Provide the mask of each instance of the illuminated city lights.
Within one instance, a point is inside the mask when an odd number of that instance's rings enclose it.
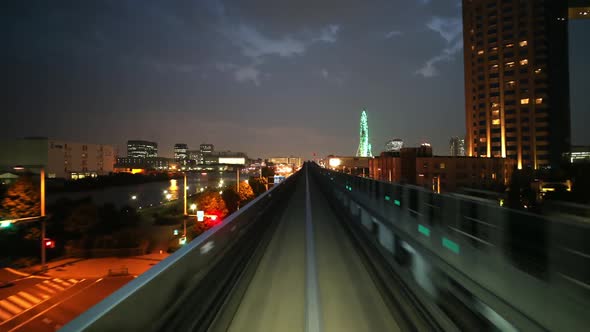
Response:
[[[363,109],[361,114],[360,127],[360,140],[359,145],[356,156],[359,157],[372,157],[372,151],[371,145],[369,142],[369,136],[368,119],[367,114],[365,109]]]

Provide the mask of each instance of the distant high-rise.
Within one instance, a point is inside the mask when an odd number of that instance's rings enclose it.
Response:
[[[371,145],[369,142],[369,136],[368,121],[367,114],[365,109],[363,109],[361,114],[360,125],[360,140],[359,145],[356,156],[361,157],[372,157]]]
[[[466,114],[466,141],[467,155],[482,157],[508,157],[516,160],[519,168],[530,166],[535,168],[558,167],[563,154],[569,150],[570,140],[570,113],[569,98],[567,1],[563,0],[463,0],[463,14]]]
[[[214,163],[216,162],[214,158],[210,158],[212,153],[214,152],[214,145],[212,144],[201,144],[200,147],[200,160],[198,160],[199,165],[200,164],[205,164]]]
[[[403,147],[403,140],[398,138],[396,138],[391,140],[386,143],[386,151],[389,152],[399,152]]]
[[[174,159],[177,161],[185,161],[188,157],[188,144],[178,143],[174,145]]]
[[[127,143],[127,157],[146,158],[157,157],[158,147],[157,143],[148,141],[138,140],[129,140]]]
[[[465,140],[464,138],[456,137],[451,137],[449,145],[450,153],[451,156],[465,156]]]

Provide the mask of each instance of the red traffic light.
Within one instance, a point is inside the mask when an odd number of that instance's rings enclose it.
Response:
[[[54,241],[50,239],[45,239],[44,242],[44,246],[47,248],[54,248],[55,246],[55,241]]]

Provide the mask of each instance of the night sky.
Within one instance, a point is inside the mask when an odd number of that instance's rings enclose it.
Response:
[[[294,154],[310,159],[311,153],[353,155],[358,147],[358,125],[361,107],[367,107],[374,155],[382,151],[386,140],[399,136],[411,147],[428,140],[439,154],[447,154],[449,137],[465,133],[461,8],[459,0],[402,0],[372,1],[333,0],[187,1],[23,1],[0,4],[1,127],[0,138],[46,136],[68,140],[114,144],[122,148],[128,139],[147,139],[159,142],[161,154],[171,156],[173,143],[186,143],[193,149],[201,143],[214,143],[218,149],[248,152],[251,157]],[[584,127],[590,120],[590,68],[589,21],[570,23],[573,144],[590,144],[590,131]]]

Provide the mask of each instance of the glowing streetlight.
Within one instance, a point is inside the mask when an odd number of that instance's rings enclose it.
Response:
[[[165,194],[168,194],[168,192],[169,191],[165,190],[164,189],[163,194],[167,195]]]
[[[171,194],[166,194],[165,198],[166,196],[166,199],[171,200],[172,196]]]
[[[131,198],[132,200],[136,200],[137,198],[137,196],[136,195],[132,195]]]
[[[193,203],[193,204],[190,205],[190,209],[194,212],[196,210],[197,206],[197,205]]]

